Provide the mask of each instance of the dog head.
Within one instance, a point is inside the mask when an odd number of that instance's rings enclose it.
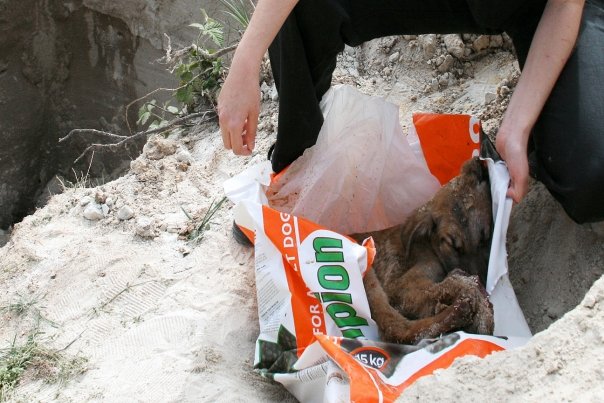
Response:
[[[426,246],[437,257],[442,267],[447,273],[456,268],[461,268],[468,274],[480,276],[481,280],[485,282],[493,228],[492,207],[489,178],[486,166],[476,157],[464,163],[460,174],[437,192],[431,201],[416,211],[407,222],[403,231],[403,239],[407,241],[406,258],[408,264],[415,264],[426,252]]]

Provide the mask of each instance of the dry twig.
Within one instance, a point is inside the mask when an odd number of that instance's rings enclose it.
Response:
[[[75,129],[71,131],[65,136],[59,139],[59,143],[63,142],[75,135],[92,134],[99,134],[119,141],[114,143],[104,144],[98,143],[92,144],[86,148],[74,162],[74,164],[81,160],[87,153],[104,150],[114,150],[131,141],[157,133],[163,132],[175,126],[179,125],[196,118],[204,119],[200,123],[208,121],[215,115],[215,111],[211,110],[191,114],[174,119],[170,121],[164,126],[154,129],[138,132],[129,136],[124,136],[92,129]]]

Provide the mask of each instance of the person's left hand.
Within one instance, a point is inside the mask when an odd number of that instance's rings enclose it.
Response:
[[[527,146],[525,142],[519,139],[527,137],[521,135],[517,136],[508,133],[504,131],[500,130],[496,137],[496,148],[498,152],[507,165],[510,176],[510,184],[507,192],[507,196],[512,198],[516,204],[524,198],[528,191],[529,175],[529,171],[527,153]]]

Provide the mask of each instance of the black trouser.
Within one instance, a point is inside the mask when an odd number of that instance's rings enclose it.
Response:
[[[372,39],[389,35],[437,33],[472,33],[493,34],[506,31],[514,42],[520,65],[524,64],[532,38],[544,7],[545,1],[530,1],[505,22],[495,27],[482,24],[464,0],[300,0],[287,20],[269,49],[272,68],[280,98],[277,140],[271,158],[274,172],[279,172],[302,154],[305,149],[315,144],[323,119],[319,106],[320,99],[330,86],[337,55],[346,45],[355,46]],[[535,152],[536,162],[535,174],[561,203],[569,215],[577,222],[604,220],[604,14],[601,0],[588,1],[585,7],[581,31],[576,47],[542,113],[533,131],[531,147]]]

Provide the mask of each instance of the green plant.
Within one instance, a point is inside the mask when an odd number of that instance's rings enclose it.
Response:
[[[210,221],[212,218],[221,207],[222,205],[228,198],[224,197],[220,201],[216,202],[214,199],[210,206],[201,220],[188,235],[188,240],[200,242],[203,238],[204,232],[210,228]],[[193,220],[193,219],[183,208],[183,211],[189,220]]]
[[[15,301],[9,303],[5,305],[0,305],[0,312],[9,313],[18,316],[20,316],[28,312],[30,308],[37,304],[37,299],[33,298],[27,298],[18,294],[19,299]]]
[[[160,89],[173,91],[173,99],[160,105],[156,100],[145,102],[139,110],[137,123],[142,126],[149,125],[148,129],[160,128],[173,118],[191,113],[201,104],[206,103],[216,107],[217,97],[228,70],[224,61],[224,56],[235,49],[237,45],[225,46],[225,24],[208,16],[205,10],[201,9],[202,22],[193,23],[188,26],[198,30],[197,40],[186,48],[173,52],[169,49],[164,61],[171,66],[170,71],[177,77],[179,85],[174,89]],[[250,20],[250,9],[254,9],[251,0],[248,6],[243,0],[220,0],[225,8],[224,13],[235,21],[238,27],[237,31],[241,35],[248,25]],[[148,94],[143,99],[158,91],[159,89]]]
[[[225,70],[222,59],[216,56],[217,52],[224,47],[224,25],[218,21],[208,16],[202,8],[201,13],[204,22],[190,24],[191,27],[198,29],[199,33],[196,42],[188,48],[188,52],[183,55],[182,59],[176,66],[174,73],[179,80],[179,86],[174,95],[176,100],[191,108],[203,98],[215,106],[218,91],[225,77]]]
[[[149,123],[148,129],[151,130],[165,126],[168,122],[178,115],[181,111],[178,107],[171,105],[171,101],[165,101],[162,105],[158,105],[157,100],[154,99],[148,102],[145,102],[139,111],[137,124],[142,125]]]
[[[63,384],[72,378],[86,371],[87,358],[81,357],[68,357],[53,349],[42,346],[38,340],[39,332],[36,330],[28,335],[27,340],[22,344],[18,344],[15,337],[10,347],[0,350],[0,402],[6,401],[26,372],[30,372],[33,379],[41,379],[45,382]]]
[[[42,315],[40,309],[36,306],[39,302],[38,298],[33,296],[27,297],[17,294],[17,298],[13,301],[5,305],[0,305],[0,313],[8,313],[17,317],[25,316],[27,314],[31,312],[34,316],[37,322],[42,321],[47,323],[53,327],[59,326],[54,322],[48,319]]]
[[[248,26],[250,21],[251,15],[249,9],[254,10],[256,5],[250,0],[248,0],[247,6],[243,0],[221,0],[221,3],[228,9],[223,12],[235,20],[243,30],[239,31],[241,35]]]

